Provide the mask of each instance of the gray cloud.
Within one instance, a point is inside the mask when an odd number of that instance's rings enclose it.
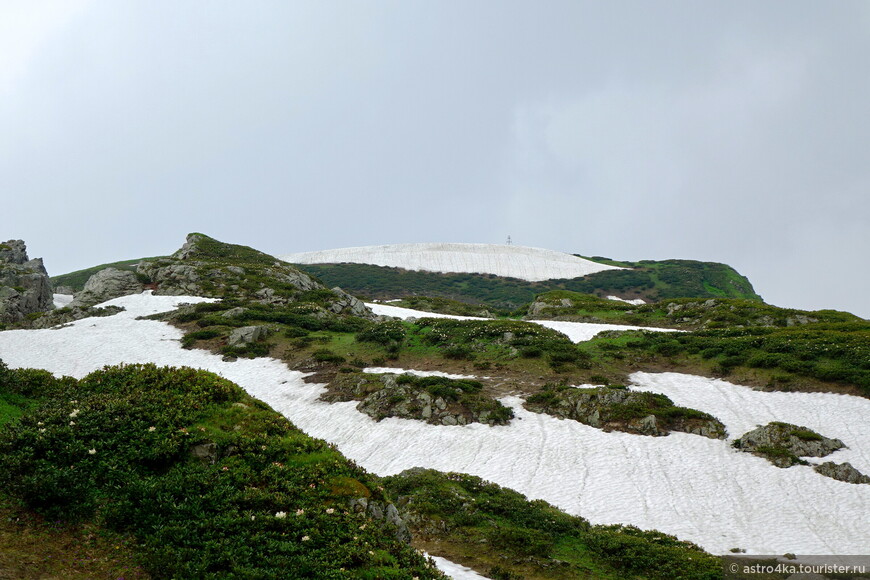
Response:
[[[54,274],[117,259],[171,252],[191,230],[279,253],[355,245],[420,241],[502,242],[509,233],[519,244],[632,259],[677,257],[728,262],[750,277],[761,294],[775,304],[807,308],[839,308],[870,317],[863,290],[869,284],[864,253],[870,245],[870,117],[863,113],[870,98],[870,11],[865,3],[761,2],[387,2],[181,2],[120,3],[97,0],[74,5],[45,1],[38,13],[0,8],[9,30],[0,65],[0,189],[5,193],[0,236],[23,238]]]

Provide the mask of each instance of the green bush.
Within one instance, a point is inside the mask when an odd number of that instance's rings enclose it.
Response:
[[[36,406],[0,430],[0,483],[5,491],[45,516],[56,520],[96,522],[115,531],[134,535],[141,566],[154,578],[283,578],[291,571],[299,577],[444,578],[416,551],[395,539],[389,525],[346,510],[341,489],[352,484],[355,493],[383,500],[371,477],[324,442],[310,438],[264,404],[250,399],[238,386],[211,373],[189,369],[159,368],[152,364],[103,368],[79,381],[58,381]],[[191,453],[197,445],[212,445],[212,459],[200,460]],[[37,384],[16,390],[39,393],[45,385]],[[35,372],[36,383],[48,382]],[[6,392],[7,382],[0,382],[0,392]]]

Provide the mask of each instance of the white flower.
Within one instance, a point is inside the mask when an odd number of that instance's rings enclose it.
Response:
[[[74,426],[76,423],[74,421],[70,421],[69,424],[70,426]]]
[[[79,414],[80,410],[78,409],[74,409],[69,415],[70,418],[74,418]]]
[[[46,432],[46,429],[44,428],[42,428],[38,430],[40,431],[38,432],[42,433]]]
[[[333,512],[336,511],[332,508],[328,508],[327,510],[326,508],[326,513],[329,514],[335,513]]]
[[[44,424],[44,423],[40,421],[40,422],[37,423],[38,426],[43,426]]]
[[[309,541],[310,539],[310,537],[306,535],[302,537],[302,541]]]
[[[97,452],[95,448],[91,448],[93,449],[89,449],[88,453],[91,455],[95,455]]]
[[[295,513],[296,513],[297,516],[303,515],[304,514],[304,510],[302,509],[297,509]]]
[[[275,517],[275,518],[279,519],[283,519],[287,516],[286,512],[282,511],[276,512]]]
[[[251,517],[252,522],[253,521],[255,520],[255,516],[253,514]]]
[[[152,426],[148,428],[149,433],[150,432],[154,432],[156,429],[156,427],[154,426]]]

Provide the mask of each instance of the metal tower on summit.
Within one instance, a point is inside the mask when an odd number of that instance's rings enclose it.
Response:
[[[508,235],[506,243],[506,245],[512,245],[512,240],[510,235]]]

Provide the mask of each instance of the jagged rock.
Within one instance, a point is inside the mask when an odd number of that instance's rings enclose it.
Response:
[[[41,312],[46,312],[54,308],[50,281],[41,258],[28,260],[25,243],[21,240],[10,240],[0,244],[0,323],[18,323],[29,315]]]
[[[393,503],[374,500],[362,497],[348,499],[348,505],[350,510],[355,513],[365,513],[368,518],[375,520],[382,520],[394,525],[396,528],[395,538],[405,543],[410,543],[413,538],[407,523]]]
[[[249,326],[237,328],[232,331],[228,338],[227,345],[231,347],[249,344],[266,337],[269,333],[269,329],[264,326],[259,325],[255,326]]]
[[[568,387],[530,397],[525,404],[526,409],[566,419],[572,419],[588,425],[608,431],[616,430],[650,436],[666,436],[672,431],[684,432],[723,440],[727,434],[724,425],[712,416],[689,409],[676,408],[670,399],[663,395],[606,387],[583,389]],[[665,409],[670,411],[657,416],[655,412]]]
[[[70,286],[62,285],[54,288],[54,293],[64,295],[75,295],[75,290]]]
[[[156,285],[155,294],[166,295],[201,295],[205,294],[199,274],[193,265],[168,262],[164,260],[144,261],[137,266],[137,273],[142,275]]]
[[[114,268],[106,268],[92,275],[85,284],[83,290],[76,295],[69,307],[86,307],[95,305],[117,297],[141,293],[144,287],[133,272]]]
[[[863,474],[847,462],[841,464],[837,464],[833,462],[826,462],[821,464],[814,466],[814,470],[822,475],[844,482],[856,484],[870,484],[870,476]]]
[[[735,448],[766,458],[778,467],[787,467],[804,462],[799,457],[824,457],[835,451],[846,447],[842,441],[825,437],[805,427],[779,422],[773,422],[748,432],[732,443]]]
[[[338,296],[338,299],[331,304],[330,309],[335,313],[342,313],[369,318],[374,316],[372,312],[361,300],[345,292],[340,287],[336,287],[331,290]]]
[[[18,265],[24,265],[28,260],[26,249],[26,245],[23,240],[10,240],[0,244],[0,262]]]

